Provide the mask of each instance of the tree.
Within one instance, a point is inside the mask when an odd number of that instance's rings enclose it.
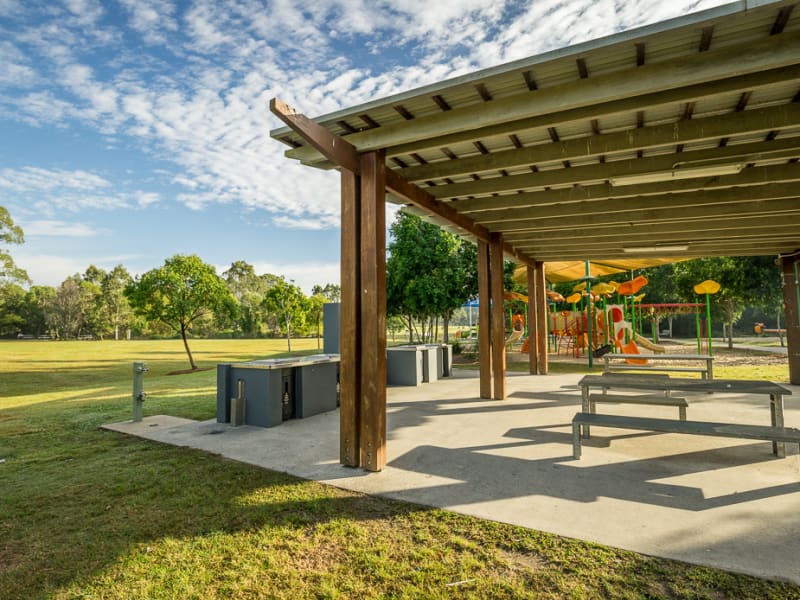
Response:
[[[66,279],[58,288],[52,303],[47,313],[47,320],[49,327],[58,338],[77,338],[85,324],[85,304],[86,297],[81,290],[81,279],[79,275],[75,275]]]
[[[392,238],[389,248],[390,255],[387,261],[387,316],[402,316],[407,319],[411,340],[414,330],[414,320],[422,327],[417,337],[423,341],[435,338],[434,321],[443,316],[446,330],[448,320],[453,311],[475,293],[477,277],[475,273],[477,262],[472,260],[476,255],[473,249],[465,247],[463,241],[416,216],[400,212],[390,229]]]
[[[22,229],[15,224],[6,208],[0,206],[0,279],[8,280],[19,283],[30,283],[30,279],[24,270],[16,266],[9,252],[3,246],[9,244],[21,244],[25,241]]]
[[[335,303],[340,302],[341,294],[341,289],[340,285],[327,283],[324,287],[318,284],[313,286],[312,291],[312,296],[318,295],[322,295],[327,302]]]
[[[693,286],[709,278],[720,283],[720,291],[711,298],[712,313],[723,320],[728,340],[728,347],[733,348],[733,325],[740,317],[745,307],[749,305],[774,310],[781,300],[780,271],[772,257],[717,257],[697,259],[685,262],[675,263],[673,270],[674,283],[685,301],[696,301]]]
[[[100,284],[108,321],[114,334],[114,339],[118,341],[120,328],[129,327],[132,316],[132,310],[129,302],[125,294],[125,289],[131,284],[132,279],[128,271],[122,265],[118,265],[105,275]]]
[[[291,353],[291,330],[293,325],[297,327],[302,326],[307,300],[301,289],[292,282],[287,282],[284,277],[280,277],[269,289],[265,296],[264,305],[267,310],[275,315],[285,330],[287,341],[287,350]]]
[[[225,282],[217,274],[213,266],[206,264],[197,255],[175,255],[165,261],[162,267],[148,271],[130,285],[125,292],[128,299],[135,311],[150,320],[160,321],[180,334],[192,369],[198,369],[189,347],[187,336],[196,321],[210,316],[223,315],[236,316],[236,301]]]
[[[321,328],[323,313],[323,307],[326,303],[328,299],[323,293],[315,293],[307,299],[307,315],[308,321],[314,325],[316,330],[317,344],[318,349],[320,348]]]
[[[31,286],[25,296],[24,302],[21,308],[21,314],[24,320],[26,332],[38,336],[49,332],[49,318],[53,311],[53,307],[57,292],[55,288],[48,286]]]
[[[24,306],[26,293],[24,289],[18,285],[9,281],[0,280],[0,335],[16,334],[20,332],[26,322],[22,314]]]
[[[276,278],[272,275],[260,276],[256,274],[253,266],[244,261],[234,261],[228,270],[223,273],[223,277],[237,300],[239,305],[238,318],[234,327],[247,336],[256,336],[261,334],[265,325],[266,317],[264,313],[263,303],[266,292]]]

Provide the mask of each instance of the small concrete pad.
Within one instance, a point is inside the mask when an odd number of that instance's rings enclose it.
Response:
[[[585,441],[582,460],[572,459],[571,419],[580,409],[579,375],[509,376],[507,387],[509,396],[504,402],[478,399],[478,380],[469,373],[456,371],[453,378],[416,387],[388,388],[388,465],[378,474],[339,465],[338,411],[285,422],[276,428],[241,427],[160,416],[148,417],[140,423],[119,423],[106,428],[170,444],[193,447],[240,461],[361,492],[390,497],[659,556],[798,583],[800,576],[797,559],[800,554],[800,461],[796,444],[787,445],[787,458],[777,459],[771,453],[771,442],[594,428],[592,438]],[[687,394],[689,419],[769,425],[769,407],[765,398],[728,394]],[[615,405],[599,409],[609,414],[675,418],[671,407]],[[800,386],[789,386],[795,395],[785,397],[786,426],[800,427]]]

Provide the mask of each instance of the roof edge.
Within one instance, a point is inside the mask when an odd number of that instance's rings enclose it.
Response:
[[[489,77],[527,68],[550,61],[575,55],[692,25],[697,25],[707,21],[752,10],[766,6],[786,3],[786,0],[739,0],[701,11],[618,32],[569,46],[553,49],[540,54],[497,65],[381,98],[348,107],[329,113],[312,117],[314,121],[333,121],[342,119],[356,112],[363,112],[392,103],[401,103],[405,100],[422,95],[435,94],[448,88],[474,82]],[[291,133],[292,129],[287,125],[270,131],[270,136],[276,138]]]

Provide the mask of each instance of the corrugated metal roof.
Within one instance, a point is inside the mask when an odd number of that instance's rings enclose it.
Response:
[[[387,165],[440,201],[471,218],[486,230],[503,233],[519,259],[550,262],[562,258],[631,258],[630,253],[649,254],[640,243],[626,246],[626,237],[647,233],[653,241],[685,248],[676,255],[771,254],[800,249],[800,13],[793,0],[739,2],[510,63],[318,117],[314,120],[362,151],[386,149]],[[286,155],[318,168],[336,167],[289,128],[272,131],[272,135],[294,146]],[[696,223],[713,220],[729,224],[728,235],[706,236]],[[610,213],[624,223],[619,235],[593,236],[594,229],[607,231]],[[769,235],[763,218],[780,214],[781,235]],[[573,232],[574,242],[565,248],[558,232]],[[752,234],[742,225],[752,221]],[[558,225],[559,206],[565,216]],[[792,234],[786,224],[797,224]]]

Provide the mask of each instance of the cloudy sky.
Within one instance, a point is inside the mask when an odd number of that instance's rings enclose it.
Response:
[[[0,0],[0,203],[24,229],[26,244],[10,249],[18,264],[29,272],[35,284],[53,285],[93,264],[107,269],[121,263],[134,273],[145,272],[175,253],[195,253],[222,271],[234,260],[247,260],[261,273],[269,272],[293,278],[307,293],[314,283],[338,282],[338,176],[302,167],[283,157],[284,146],[269,137],[269,130],[282,125],[268,110],[269,99],[277,96],[312,116],[560,47],[723,4],[716,0],[369,0],[205,0],[186,2],[163,0]]]

